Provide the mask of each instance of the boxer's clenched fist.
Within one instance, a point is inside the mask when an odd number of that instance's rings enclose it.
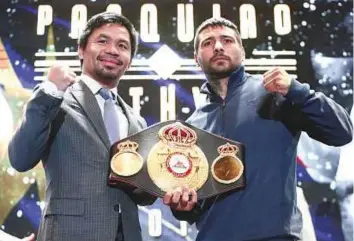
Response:
[[[48,81],[49,81],[55,84],[60,91],[64,91],[72,84],[76,81],[76,74],[68,67],[59,65],[55,65],[51,67],[48,72]]]
[[[272,93],[279,93],[284,96],[287,94],[290,87],[291,81],[291,79],[287,72],[281,68],[276,67],[276,68],[270,70],[263,74],[264,80],[263,79],[263,84],[266,90]]]

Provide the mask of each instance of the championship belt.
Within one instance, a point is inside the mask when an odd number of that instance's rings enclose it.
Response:
[[[197,191],[198,199],[203,199],[217,195],[235,189],[245,187],[244,162],[244,155],[245,149],[243,144],[218,136],[192,126],[182,121],[165,121],[152,126],[140,132],[119,141],[112,146],[111,151],[110,171],[108,181],[109,185],[118,188],[123,185],[127,184],[139,188],[156,196],[163,197],[165,193],[185,184]]]

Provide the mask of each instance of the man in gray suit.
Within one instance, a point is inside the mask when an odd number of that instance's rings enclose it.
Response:
[[[22,172],[30,170],[41,160],[45,170],[46,184],[45,206],[37,240],[110,241],[108,240],[140,241],[141,237],[137,205],[149,205],[156,201],[154,197],[135,188],[125,187],[114,189],[107,186],[111,144],[146,127],[145,121],[132,110],[117,94],[117,88],[120,78],[128,68],[137,49],[137,33],[130,21],[121,15],[105,12],[92,17],[87,23],[79,42],[79,56],[82,63],[82,74],[79,78],[68,68],[57,66],[52,67],[48,74],[48,80],[36,87],[32,97],[28,103],[21,123],[9,145],[9,156],[12,166],[17,170]]]

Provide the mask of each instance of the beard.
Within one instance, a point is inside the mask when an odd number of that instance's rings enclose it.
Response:
[[[230,67],[228,68],[221,69],[209,68],[207,72],[206,70],[205,73],[208,77],[209,75],[211,79],[220,79],[225,78],[231,75],[231,73],[236,69]]]
[[[102,54],[97,57],[96,62],[92,65],[94,66],[93,71],[96,76],[102,81],[106,83],[110,83],[115,82],[123,75],[127,66],[125,66],[122,60],[117,58],[116,56],[113,56],[109,54]],[[110,64],[105,64],[104,61],[112,61],[112,63]]]
[[[122,71],[120,70],[116,71],[118,70],[112,71],[114,70],[106,67],[95,68],[95,74],[98,78],[106,83],[110,83],[115,82],[121,77],[122,73]]]
[[[217,65],[212,63],[206,66],[204,66],[203,71],[208,78],[213,79],[220,79],[228,77],[237,69],[237,65],[234,65],[230,62],[229,61],[227,65],[223,64],[224,65]]]
[[[215,53],[208,61],[204,61],[204,63],[203,62],[201,58],[199,58],[199,63],[203,63],[201,66],[203,71],[209,80],[218,80],[220,79],[229,77],[238,67],[241,63],[241,56],[240,58],[236,58],[234,59],[222,53]],[[217,60],[218,58],[222,58],[222,60]]]

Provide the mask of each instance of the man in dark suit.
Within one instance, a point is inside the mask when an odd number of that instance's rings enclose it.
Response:
[[[37,240],[110,240],[139,241],[141,237],[137,205],[148,205],[156,201],[154,197],[135,188],[114,189],[107,186],[107,173],[109,169],[110,148],[113,143],[146,127],[144,119],[137,115],[117,94],[117,86],[121,77],[129,67],[137,49],[137,33],[130,21],[121,15],[106,12],[94,16],[88,21],[79,40],[79,55],[82,65],[82,75],[78,78],[70,69],[60,66],[53,66],[48,72],[48,80],[36,87],[32,97],[28,103],[21,123],[9,145],[9,156],[12,166],[20,172],[31,170],[41,159],[45,170],[46,180],[46,190],[45,205]]]

